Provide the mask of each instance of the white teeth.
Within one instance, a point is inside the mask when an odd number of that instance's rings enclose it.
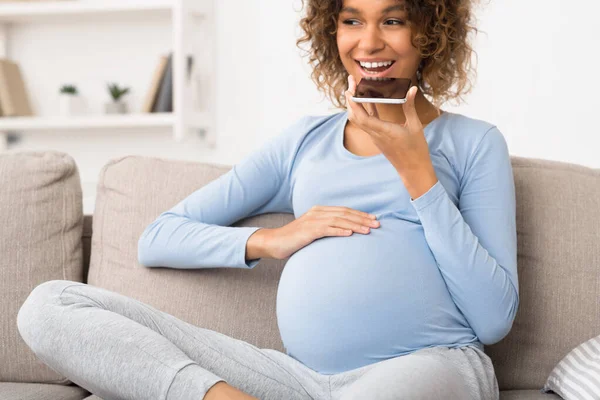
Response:
[[[379,77],[371,77],[367,76],[363,78],[366,80],[384,81],[388,81],[392,79],[391,78]]]
[[[387,61],[385,62],[373,62],[375,63],[367,62],[360,62],[360,65],[366,68],[375,68],[384,66],[388,66],[392,64],[394,62],[392,61]]]

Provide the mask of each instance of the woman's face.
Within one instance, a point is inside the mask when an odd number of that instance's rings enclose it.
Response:
[[[342,8],[338,17],[337,42],[341,60],[348,73],[352,75],[357,83],[367,74],[357,61],[395,61],[385,76],[392,77],[401,77],[412,78],[414,84],[416,80],[416,74],[421,58],[417,50],[411,43],[411,30],[407,24],[407,14],[404,9],[404,0],[343,0]]]

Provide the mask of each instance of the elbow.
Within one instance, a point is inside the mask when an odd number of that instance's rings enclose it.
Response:
[[[145,228],[138,240],[137,249],[137,258],[139,264],[145,267],[154,267],[156,264],[153,258],[153,254],[151,240],[149,239],[151,231],[156,225],[158,221],[158,218]]]
[[[516,293],[514,299],[508,308],[506,313],[503,315],[497,315],[497,317],[487,323],[483,328],[478,330],[477,335],[481,343],[485,345],[491,345],[500,341],[508,335],[512,328],[515,317],[518,309],[519,299],[518,295]]]
[[[160,266],[160,260],[158,260],[156,256],[159,252],[156,245],[160,243],[160,237],[158,236],[166,219],[172,214],[168,211],[162,213],[144,229],[138,240],[137,253],[138,263],[145,267],[151,267]]]
[[[513,321],[500,321],[497,323],[480,330],[477,334],[480,342],[485,345],[491,345],[496,343],[500,341],[505,337],[506,337],[512,328]]]
[[[145,230],[140,237],[138,241],[137,250],[137,255],[138,263],[143,266],[146,267],[150,267],[152,263],[148,256],[148,248],[146,245],[145,234],[146,236],[146,230]]]

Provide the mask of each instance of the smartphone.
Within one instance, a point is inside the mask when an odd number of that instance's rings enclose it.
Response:
[[[355,95],[352,97],[353,101],[361,103],[378,103],[401,104],[405,103],[407,101],[406,96],[411,86],[411,78],[395,78],[375,79],[367,77],[363,77],[359,82],[355,91]]]

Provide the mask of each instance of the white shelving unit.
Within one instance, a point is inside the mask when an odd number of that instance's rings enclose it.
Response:
[[[0,151],[6,149],[6,135],[12,133],[25,134],[29,131],[52,130],[104,129],[171,128],[174,140],[180,142],[191,134],[200,135],[208,147],[214,147],[216,142],[215,81],[216,65],[215,52],[216,32],[214,24],[214,0],[66,0],[61,1],[0,3],[0,57],[10,58],[10,32],[13,25],[23,23],[32,23],[59,20],[63,23],[88,17],[99,18],[115,15],[138,17],[144,13],[169,13],[171,18],[173,63],[173,113],[128,114],[120,115],[99,115],[75,117],[0,117]],[[188,57],[193,58],[193,68],[188,68]],[[198,93],[192,93],[193,88],[197,88]]]
[[[150,114],[131,114],[117,115],[95,116],[52,117],[16,117],[0,119],[0,129],[7,131],[22,131],[69,130],[75,130],[113,128],[157,128],[172,127],[176,118],[173,113],[152,113]]]

